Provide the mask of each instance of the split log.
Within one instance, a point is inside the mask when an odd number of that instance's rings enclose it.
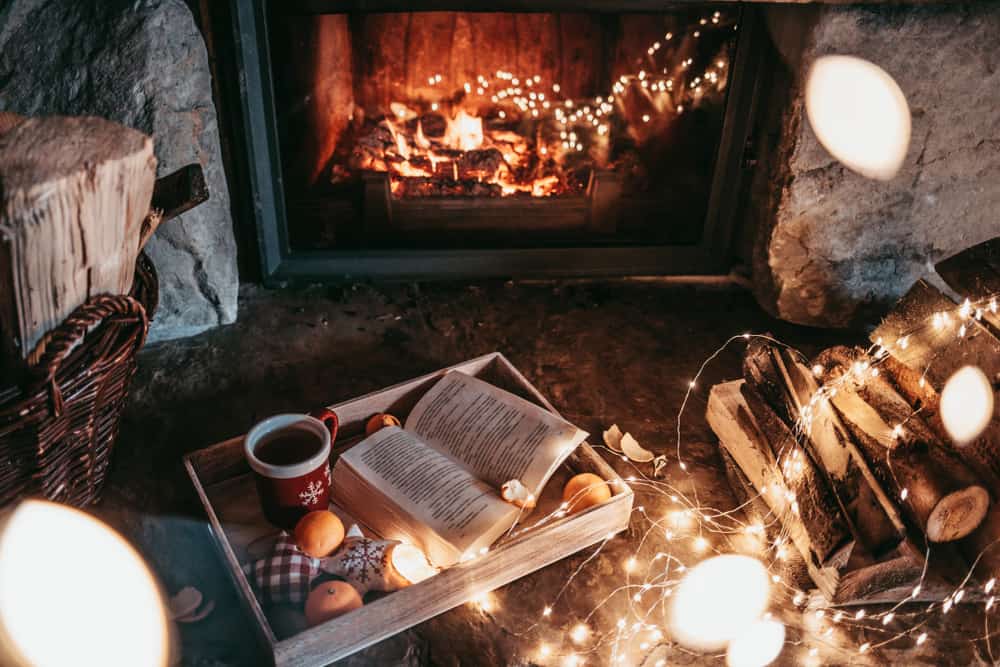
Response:
[[[918,375],[917,385],[920,377],[929,391],[924,391],[925,409],[937,414],[937,397],[952,374],[966,365],[979,366],[989,379],[1000,378],[1000,340],[973,318],[960,322],[956,312],[959,307],[926,281],[918,281],[872,334],[870,339],[880,342],[895,360]],[[956,451],[994,487],[1000,479],[1000,411],[995,411],[993,418],[981,437]],[[933,326],[934,313],[949,313],[949,322]],[[957,332],[960,326],[966,326],[966,334],[960,337]],[[940,436],[949,444],[949,439],[941,426]],[[931,420],[931,426],[940,425],[939,420]],[[906,338],[905,347],[899,343],[902,338]]]
[[[156,180],[153,190],[151,204],[151,212],[144,218],[139,245],[140,250],[144,247],[160,225],[208,200],[209,194],[201,164],[192,163]]]
[[[860,352],[843,347],[834,347],[817,356],[817,363],[823,367],[824,381],[838,384],[831,399],[842,420],[866,454],[885,488],[892,489],[896,497],[905,498],[902,503],[910,518],[926,535],[931,542],[948,542],[964,538],[979,526],[988,511],[990,501],[988,493],[971,470],[938,441],[931,430],[884,377],[866,366],[859,366]]]
[[[965,365],[979,366],[990,379],[1000,377],[1000,339],[980,321],[970,318],[960,322],[956,314],[959,306],[925,281],[918,281],[870,337],[879,342],[890,352],[883,365],[902,392],[920,401],[922,414],[927,415],[927,422],[943,442],[951,444],[939,416],[940,391],[953,373]],[[1000,485],[1000,415],[996,410],[990,423],[977,440],[962,447],[953,447],[955,454],[968,464],[994,491],[993,502],[981,526],[959,545],[969,563],[978,560],[977,573],[983,577],[1000,576],[1000,504],[996,495]],[[950,313],[949,321],[938,327],[933,326],[934,313]],[[959,286],[954,270],[944,267],[950,281]],[[964,337],[957,336],[957,328],[963,325],[967,328]],[[976,254],[989,254],[993,250],[979,249]],[[906,337],[905,348],[899,341]]]
[[[791,500],[793,492],[783,475],[771,444],[763,433],[741,390],[745,381],[739,380],[713,386],[709,396],[706,417],[722,446],[732,457],[774,514],[778,517],[796,549],[803,556],[808,573],[820,591],[830,600],[834,596],[839,578],[838,567],[845,563],[849,555],[849,533],[838,518],[835,509],[832,517],[812,507],[813,497],[809,492],[797,498],[799,511],[795,511]],[[837,545],[846,546],[848,550],[836,549]]]
[[[739,388],[749,411],[753,416],[758,431],[771,450],[787,487],[791,493],[793,509],[800,515],[810,534],[813,547],[821,562],[825,562],[838,549],[849,543],[848,554],[853,547],[851,532],[841,511],[836,498],[822,477],[815,464],[799,443],[789,428],[770,407],[750,383],[746,382]]]
[[[149,208],[156,168],[152,140],[142,133],[99,118],[44,117],[25,120],[0,137],[0,368],[13,373],[38,359],[44,349],[44,336],[92,295],[128,293],[131,288],[142,225]]]
[[[762,543],[773,543],[774,539],[787,536],[787,531],[780,521],[775,525],[771,519],[773,514],[764,497],[756,488],[727,449],[723,445],[719,450],[728,483],[749,524],[756,524],[765,527],[765,533],[758,535],[752,535],[741,531],[731,534],[728,541],[733,552],[759,557]],[[791,586],[804,589],[814,586],[804,559],[796,548],[788,549],[784,557],[771,563],[771,568],[777,570],[784,582]]]
[[[813,400],[819,387],[811,371],[802,364],[789,349],[756,339],[748,348],[744,360],[744,375],[792,429],[828,483],[854,536],[869,553],[877,556],[897,546],[906,533],[905,526],[894,503],[885,492],[831,406],[825,402]],[[800,423],[807,431],[796,428]],[[809,419],[799,419],[807,413]]]
[[[979,300],[1000,294],[1000,237],[972,247],[936,264],[936,270],[943,280],[958,293],[973,300]],[[988,323],[995,335],[1000,335],[1000,312],[996,312],[989,308],[985,308],[982,314],[983,320]]]

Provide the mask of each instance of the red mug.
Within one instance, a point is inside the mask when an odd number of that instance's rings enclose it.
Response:
[[[329,410],[323,410],[315,416],[303,414],[279,414],[264,420],[252,428],[245,438],[244,445],[246,459],[254,474],[264,517],[278,527],[291,530],[302,516],[311,511],[329,508],[331,477],[329,462],[333,442],[339,425],[336,414]]]

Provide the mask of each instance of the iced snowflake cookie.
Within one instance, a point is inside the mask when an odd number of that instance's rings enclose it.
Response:
[[[349,582],[362,595],[372,590],[388,592],[394,591],[432,576],[436,571],[427,561],[422,551],[413,546],[390,540],[377,540],[364,537],[357,525],[352,525],[340,548],[331,556],[322,560],[321,570],[340,577]]]

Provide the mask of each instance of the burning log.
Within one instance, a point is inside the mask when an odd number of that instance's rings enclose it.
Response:
[[[990,503],[989,494],[963,462],[946,449],[926,424],[883,376],[871,373],[867,367],[859,366],[859,352],[843,347],[837,347],[824,351],[816,360],[824,367],[823,376],[827,382],[842,380],[831,400],[843,421],[867,455],[883,485],[901,498],[908,515],[932,542],[948,542],[966,537],[984,520]],[[854,379],[864,373],[863,383]]]
[[[413,198],[426,197],[485,197],[489,198],[502,196],[502,189],[500,185],[493,183],[485,183],[475,180],[456,180],[440,178],[422,177],[410,177],[397,179],[393,184],[393,194],[398,197],[409,197]]]

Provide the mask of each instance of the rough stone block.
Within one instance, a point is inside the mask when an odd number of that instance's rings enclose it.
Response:
[[[801,62],[793,65],[798,75],[776,154],[789,159],[781,178],[773,181],[780,190],[759,232],[754,275],[760,302],[780,318],[803,324],[845,326],[866,318],[869,312],[892,302],[932,269],[933,263],[1000,233],[1000,5],[984,3],[977,5],[842,7],[828,6],[817,12]],[[889,182],[871,181],[842,167],[820,146],[807,122],[802,95],[805,74],[815,57],[832,53],[856,55],[876,63],[896,79],[908,100],[912,115],[912,137],[905,163],[897,176]]]

